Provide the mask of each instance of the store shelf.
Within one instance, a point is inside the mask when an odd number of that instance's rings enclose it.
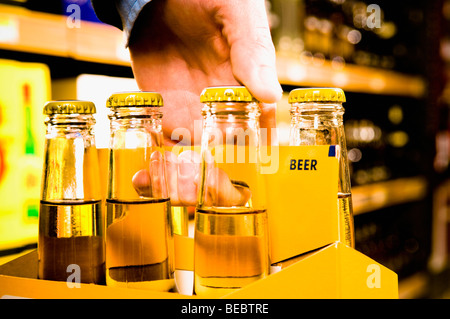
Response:
[[[442,100],[446,103],[450,105],[450,67],[449,65],[446,69],[445,74],[446,72],[446,78],[448,79],[442,93]],[[450,65],[450,62],[449,63]]]
[[[324,86],[339,87],[347,91],[377,94],[405,96],[420,98],[424,96],[426,88],[424,79],[418,76],[407,75],[392,71],[348,64],[338,63],[312,58],[302,60],[279,56],[277,58],[277,70],[280,82],[285,85],[302,86]]]
[[[122,32],[116,28],[108,25],[94,22],[82,21],[79,27],[73,27],[66,16],[32,11],[22,8],[4,5],[0,5],[0,49],[73,58],[77,60],[125,66],[130,66],[129,52],[124,48]],[[423,97],[425,90],[425,82],[421,77],[405,75],[396,72],[346,64],[314,59],[303,60],[277,56],[277,66],[280,82],[285,85],[304,86],[337,86],[349,91],[380,94],[387,94],[417,97]]]
[[[420,200],[426,196],[428,183],[425,177],[419,176],[417,177],[403,178],[382,182],[360,186],[353,187],[352,189],[353,209],[354,215],[362,214],[365,213],[394,205]]]
[[[399,282],[399,299],[413,299],[422,298],[426,292],[427,286],[429,282],[429,275],[425,272],[419,272],[409,277],[404,279]]]
[[[23,8],[5,5],[0,5],[0,49],[62,57],[72,58],[77,60],[125,66],[130,66],[129,52],[124,48],[122,32],[114,27],[105,24],[86,21],[81,21],[79,27],[70,23],[67,16],[32,11]]]

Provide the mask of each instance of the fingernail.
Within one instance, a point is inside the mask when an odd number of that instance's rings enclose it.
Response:
[[[149,189],[150,184],[151,184],[149,171],[144,169],[139,171],[133,176],[132,181],[133,186],[137,193],[141,196],[149,196],[151,192],[150,187]]]

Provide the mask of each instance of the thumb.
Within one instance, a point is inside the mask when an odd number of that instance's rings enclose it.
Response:
[[[201,156],[197,152],[188,150],[181,153],[178,157],[178,172],[177,170],[178,179],[177,192],[182,206],[195,206],[197,202],[198,179],[201,161]]]
[[[244,188],[243,185],[237,184],[237,181],[231,181],[225,171],[217,167],[213,167],[208,170],[207,174],[206,197],[205,204],[209,206],[229,207],[234,206],[243,206],[248,202],[251,196],[251,192],[247,185]]]
[[[248,88],[255,98],[262,102],[269,103],[274,103],[281,99],[282,90],[277,78],[275,49],[272,40],[266,12],[264,0],[232,0],[227,2],[221,9],[219,15],[223,28],[223,33],[227,40],[230,47],[230,55],[232,71],[236,79]]]

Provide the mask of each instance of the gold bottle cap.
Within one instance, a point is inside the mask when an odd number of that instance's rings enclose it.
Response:
[[[339,88],[309,88],[305,89],[295,89],[290,92],[288,100],[290,104],[291,103],[314,102],[336,102],[341,103],[346,102],[345,94],[343,90]]]
[[[111,95],[107,101],[107,107],[137,107],[135,106],[142,107],[142,106],[149,107],[163,107],[163,99],[160,93],[156,92],[123,92],[121,93],[115,93]]]
[[[245,86],[224,86],[222,87],[211,87],[205,88],[202,92],[200,96],[200,103],[215,102],[249,102],[256,101],[255,99]]]
[[[60,101],[51,101],[47,102],[43,109],[43,113],[47,115],[58,114],[92,114],[96,113],[96,108],[94,103],[89,101],[73,100],[62,100]]]

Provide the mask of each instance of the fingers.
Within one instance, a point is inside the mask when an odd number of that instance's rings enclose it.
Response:
[[[208,165],[206,183],[206,200],[205,204],[211,206],[238,206],[245,205],[250,198],[251,194],[250,189],[241,185],[237,185],[232,182],[225,171],[212,165]],[[183,206],[195,206],[197,201],[200,173],[201,157],[197,152],[188,150],[181,153],[178,157],[177,184],[177,190],[173,197],[179,199],[178,205]],[[174,205],[172,198],[170,202]],[[212,161],[206,161],[212,163]]]
[[[219,15],[223,28],[223,32],[228,41],[230,48],[230,55],[233,74],[242,84],[246,86],[255,97],[262,102],[267,103],[274,103],[281,99],[282,94],[282,90],[278,80],[276,69],[275,49],[271,37],[265,6],[265,0],[235,0],[226,2],[219,11]]]
[[[232,206],[243,206],[248,202],[251,196],[250,188],[246,187],[242,187],[241,185],[236,185],[232,183],[225,171],[217,167],[214,167],[209,170],[208,174],[207,183],[205,205],[208,206],[221,206],[225,207]]]
[[[132,184],[136,191],[140,196],[151,197],[151,189],[150,187],[151,183],[150,174],[148,170],[144,169],[135,173],[135,174],[132,179]]]
[[[199,175],[200,169],[201,159],[200,155],[196,152],[192,151],[183,151],[178,157],[178,167],[177,174],[178,178],[177,189],[177,194],[180,200],[180,206],[195,206],[197,202],[198,184]]]
[[[158,151],[154,151],[150,156],[150,176],[152,184],[152,196],[156,198],[165,198],[170,197],[166,187],[166,180],[164,174],[165,157],[163,152]]]
[[[261,106],[260,127],[261,145],[278,145],[278,138],[276,126],[276,104],[264,104]]]
[[[172,206],[195,206],[197,202],[200,172],[201,157],[197,152],[188,150],[181,153],[178,157],[173,152],[166,152],[166,179]],[[211,206],[241,206],[246,204],[249,200],[251,196],[251,190],[244,184],[231,181],[225,171],[213,165],[209,165],[207,170],[206,187],[204,204]],[[144,169],[137,172],[133,177],[132,182],[135,189],[140,196],[151,197],[160,197],[163,193],[164,185],[159,183],[165,179],[152,177],[152,171],[157,172],[161,172],[162,156],[158,151],[159,155],[152,156],[150,170]]]
[[[167,198],[169,195],[166,188],[166,180],[163,175],[164,171],[164,157],[162,153],[158,151],[156,151],[151,154],[150,159],[149,169],[143,169],[135,173],[132,179],[133,186],[137,193],[141,196],[157,198]]]
[[[172,206],[181,206],[180,200],[178,194],[177,187],[178,189],[178,176],[177,172],[178,168],[178,160],[176,155],[171,152],[167,151],[165,152],[166,160],[166,176],[167,184]]]
[[[200,161],[200,156],[196,152],[186,151],[181,153],[178,157],[172,152],[166,151],[165,154],[166,159],[165,163],[166,177],[168,192],[167,196],[161,196],[164,192],[161,190],[165,189],[165,185],[158,183],[165,180],[152,176],[152,172],[156,172],[155,176],[161,176],[162,168],[161,163],[163,163],[161,153],[157,152],[151,154],[150,170],[142,169],[135,174],[132,179],[132,183],[136,191],[140,196],[151,197],[170,197],[172,206],[195,206],[197,201],[197,184]],[[155,153],[161,154],[156,156]]]

